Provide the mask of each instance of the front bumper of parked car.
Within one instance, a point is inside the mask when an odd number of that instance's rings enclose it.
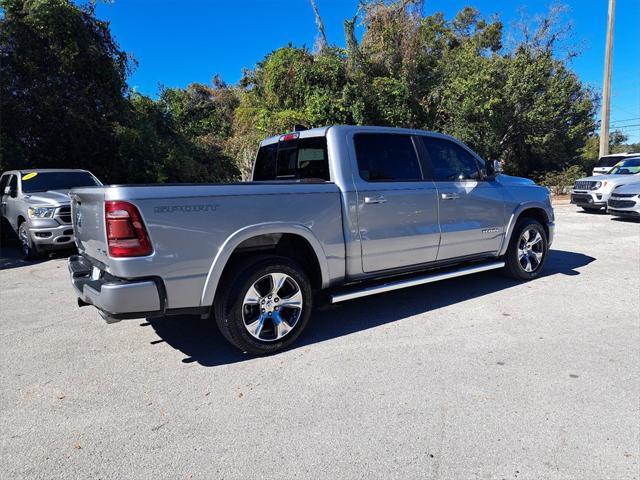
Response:
[[[627,195],[622,196],[613,194],[609,199],[607,203],[608,210],[612,215],[617,216],[640,219],[640,199],[636,194],[635,196]]]
[[[597,191],[575,190],[575,189],[571,191],[571,203],[575,204],[579,206],[594,207],[606,207],[608,198],[610,194],[609,192]]]

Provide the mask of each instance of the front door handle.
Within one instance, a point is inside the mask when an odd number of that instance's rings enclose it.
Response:
[[[366,196],[364,199],[364,203],[367,204],[382,204],[387,202],[387,199],[382,195],[378,195],[380,196],[370,197]]]
[[[441,197],[443,200],[452,200],[460,198],[458,197],[460,196],[456,193],[443,193],[442,192]]]

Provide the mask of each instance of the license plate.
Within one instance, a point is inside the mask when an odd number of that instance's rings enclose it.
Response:
[[[98,267],[94,266],[92,268],[91,276],[91,280],[99,280],[101,274],[101,270]]]

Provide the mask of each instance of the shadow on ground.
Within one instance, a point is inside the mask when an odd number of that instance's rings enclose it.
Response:
[[[334,305],[322,305],[316,310],[306,331],[293,348],[297,348],[397,321],[422,313],[436,310],[449,305],[479,297],[520,284],[495,272],[487,272],[479,274],[405,289]],[[184,363],[196,362],[204,366],[215,366],[243,361],[253,358],[240,352],[226,341],[218,331],[214,320],[203,320],[196,316],[175,316],[155,319],[140,325],[151,326],[162,340],[151,342],[155,344],[164,342],[185,354]],[[542,276],[563,275],[579,275],[577,269],[595,261],[593,257],[574,252],[551,250]]]
[[[74,251],[70,250],[61,250],[45,254],[42,258],[32,261],[28,261],[23,258],[19,247],[18,247],[17,242],[7,245],[3,245],[0,249],[0,270],[5,270],[38,264],[46,261],[52,258],[64,258],[69,256]]]

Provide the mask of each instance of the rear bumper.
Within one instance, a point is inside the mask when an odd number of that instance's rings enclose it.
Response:
[[[116,320],[131,318],[141,318],[162,315],[164,308],[164,297],[161,293],[164,289],[160,280],[151,279],[135,280],[127,280],[111,276],[101,271],[99,278],[92,279],[92,264],[81,255],[72,255],[67,262],[73,287],[81,303],[92,305],[99,309],[103,314]]]

